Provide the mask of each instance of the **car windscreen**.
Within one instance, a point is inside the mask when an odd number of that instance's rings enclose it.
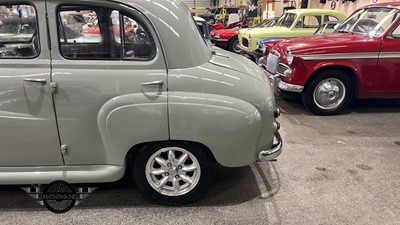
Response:
[[[276,26],[278,26],[290,28],[295,20],[296,20],[297,16],[296,14],[292,13],[284,13],[279,19],[276,24]]]
[[[373,7],[369,8],[365,8],[358,10],[348,17],[344,23],[338,27],[337,32],[346,33],[353,33],[366,34],[372,36],[381,36],[386,30],[390,28],[392,23],[396,21],[399,15],[399,10],[394,8],[384,7]]]

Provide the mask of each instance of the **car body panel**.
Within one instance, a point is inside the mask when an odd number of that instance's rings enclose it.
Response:
[[[223,52],[229,57],[237,57],[237,60],[227,60],[226,56],[214,56],[211,62],[197,67],[175,71],[170,71],[169,78],[169,115],[171,140],[192,140],[204,144],[211,149],[218,149],[218,151],[212,150],[217,161],[222,165],[230,167],[247,165],[255,159],[260,151],[272,145],[272,135],[277,129],[277,124],[272,120],[274,108],[274,99],[272,89],[264,87],[270,85],[264,72],[257,67],[253,66],[256,71],[249,70],[246,74],[238,72],[234,68],[241,68],[245,64],[253,64],[251,61],[233,53],[221,50],[218,52]],[[261,96],[270,96],[262,99]],[[249,93],[249,89],[255,90]]]
[[[98,165],[104,163],[114,165],[124,165],[124,159],[121,155],[125,157],[130,148],[147,140],[138,137],[134,138],[130,136],[130,145],[127,149],[126,137],[139,128],[145,126],[148,118],[152,118],[159,123],[157,131],[153,131],[155,136],[149,137],[149,141],[163,140],[168,139],[167,113],[166,109],[167,99],[167,86],[163,85],[161,89],[157,87],[143,87],[142,83],[151,82],[155,80],[160,80],[167,84],[167,74],[164,56],[161,52],[161,44],[156,41],[158,55],[152,60],[147,62],[133,61],[85,60],[69,60],[62,57],[59,51],[57,36],[52,36],[52,80],[58,83],[58,92],[55,96],[55,102],[61,142],[68,145],[68,154],[64,156],[65,165],[83,165],[87,164]],[[126,128],[126,119],[130,120],[126,133],[115,140],[116,138],[110,131],[120,132],[115,126]],[[56,33],[57,29],[56,19],[49,15],[49,27],[51,33]],[[66,1],[51,1],[48,5],[49,11],[55,11],[59,4]],[[116,117],[129,111],[138,118],[115,119]],[[118,106],[111,110],[106,106],[117,97]],[[155,118],[153,113],[148,115],[143,108],[164,113]],[[157,37],[156,33],[152,29],[152,36]],[[115,143],[110,147],[110,142]],[[96,148],[96,154],[92,153]],[[121,146],[126,147],[121,150]]]
[[[1,73],[0,78],[0,122],[1,126],[0,143],[0,167],[17,166],[61,166],[63,163],[57,132],[57,128],[52,99],[52,92],[50,86],[50,61],[48,49],[43,48],[37,58],[31,59],[1,59],[0,64]],[[46,84],[42,84],[25,81],[25,79],[43,79],[47,80]],[[38,25],[45,27],[45,15],[38,15]],[[44,2],[37,2],[36,9],[44,11],[45,9]],[[48,43],[46,38],[39,39],[42,46],[47,46]],[[46,37],[46,31],[45,29],[39,29],[40,36]]]
[[[400,42],[398,39],[388,38],[385,37],[382,42],[381,49],[377,71],[376,79],[374,81],[374,92],[376,96],[398,96],[400,99],[400,64],[399,60],[400,56]]]

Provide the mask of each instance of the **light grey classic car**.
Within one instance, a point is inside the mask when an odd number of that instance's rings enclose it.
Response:
[[[111,182],[121,179],[128,169],[132,169],[137,186],[146,194],[161,203],[181,204],[199,199],[211,182],[217,164],[228,167],[246,166],[256,161],[274,160],[282,151],[282,141],[278,131],[280,126],[276,119],[279,115],[269,81],[264,71],[246,58],[218,49],[210,49],[200,34],[186,6],[179,1],[151,0],[115,0],[56,0],[6,1],[0,0],[0,7],[18,20],[35,20],[37,25],[22,36],[20,28],[8,29],[6,36],[0,36],[0,184],[48,184],[56,179],[72,183],[88,183]],[[78,13],[95,15],[99,20],[99,38],[84,39],[87,36],[70,37],[68,23],[62,23],[61,15]],[[19,8],[30,9],[27,13],[14,12]]]

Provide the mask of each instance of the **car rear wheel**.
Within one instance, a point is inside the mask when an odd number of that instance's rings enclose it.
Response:
[[[197,200],[205,193],[213,178],[215,167],[213,162],[202,148],[195,144],[184,142],[169,142],[167,143],[157,143],[149,145],[140,151],[135,160],[134,173],[136,183],[140,190],[157,202],[164,204],[173,204],[173,205],[190,203]]]
[[[238,37],[233,37],[229,42],[229,50],[238,54],[240,54],[240,50],[239,45]]]
[[[348,75],[346,75],[342,70],[331,69],[333,70],[327,70],[315,75],[315,77],[309,84],[306,88],[302,95],[302,99],[304,104],[308,110],[314,114],[319,115],[332,115],[337,114],[343,111],[347,106],[350,102],[353,96],[353,92],[352,83]]]

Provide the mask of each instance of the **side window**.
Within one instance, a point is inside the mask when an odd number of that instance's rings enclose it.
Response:
[[[59,35],[61,44],[71,43],[75,44],[80,43],[101,43],[102,39],[99,27],[97,23],[98,20],[96,11],[90,10],[60,10],[58,16],[60,22],[59,25]],[[85,17],[88,17],[88,20],[85,20]],[[92,22],[85,22],[87,21],[94,21]]]
[[[139,20],[132,18],[122,14],[117,11],[113,11],[111,15],[111,20],[113,25],[114,35],[117,42],[121,44],[122,54],[124,59],[135,60],[151,60],[155,56],[156,52],[156,47],[153,39],[148,28],[143,25]],[[122,44],[120,40],[124,40]],[[120,31],[123,30],[123,32]]]
[[[60,44],[60,52],[63,57],[69,59],[78,59],[93,60],[98,59],[121,60],[125,59],[134,60],[149,60],[153,58],[156,52],[155,43],[148,30],[140,21],[131,18],[122,14],[116,10],[104,8],[77,6],[67,6],[59,8],[58,13],[59,36]]]
[[[21,5],[16,4],[14,5],[0,5],[0,11],[2,15],[0,18],[0,58],[33,58],[38,56],[40,50],[37,24],[36,9],[31,5],[25,3]]]
[[[206,38],[205,30],[206,30],[202,22],[196,22],[196,24],[199,30],[201,35],[205,38]]]
[[[339,19],[333,16],[331,16],[325,15],[324,18],[324,22],[331,21],[339,21]]]
[[[321,16],[304,16],[297,22],[296,27],[297,28],[318,28],[320,26],[321,22]]]
[[[400,39],[400,25],[398,25],[393,31],[391,35],[393,38]]]

